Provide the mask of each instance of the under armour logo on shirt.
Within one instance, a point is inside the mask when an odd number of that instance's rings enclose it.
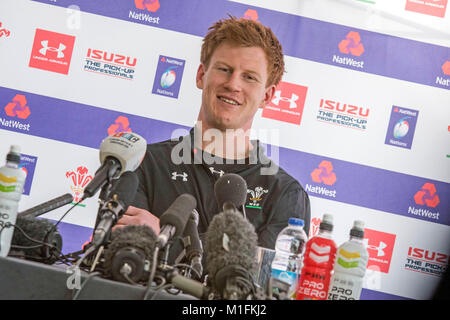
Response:
[[[225,172],[221,170],[219,171],[215,170],[213,167],[209,167],[210,170],[212,174],[219,174],[220,178],[221,177],[225,174]]]
[[[181,177],[182,179],[182,181],[189,181],[187,180],[188,174],[184,172],[181,174],[176,173],[178,172],[172,172],[172,176],[171,179],[173,180],[177,180],[177,177]]]

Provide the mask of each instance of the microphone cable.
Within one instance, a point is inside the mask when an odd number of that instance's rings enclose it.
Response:
[[[56,262],[60,262],[67,265],[74,261],[70,261],[70,256],[65,255],[56,247],[52,245],[36,239],[34,239],[27,235],[25,231],[21,228],[15,224],[12,224],[8,222],[4,224],[0,230],[0,236],[4,229],[11,226],[18,230],[29,240],[38,244],[34,246],[22,246],[14,245],[14,248],[21,249],[33,249],[45,246],[51,249],[50,252],[56,259]],[[73,206],[69,208],[50,230],[45,234],[44,239],[52,232],[56,229],[57,226],[68,213],[75,207],[81,203],[85,199],[81,199],[81,200],[73,204]],[[43,259],[45,258],[37,257],[32,258]],[[55,255],[56,250],[59,256]],[[12,255],[13,257],[16,255]]]
[[[88,282],[93,278],[96,276],[98,276],[102,274],[99,272],[92,272],[94,273],[90,273],[89,275],[77,291],[75,287],[72,291],[72,300],[77,300],[82,291],[85,287]]]

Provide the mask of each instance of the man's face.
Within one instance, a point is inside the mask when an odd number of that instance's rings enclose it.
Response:
[[[202,121],[204,126],[221,130],[241,128],[247,130],[251,128],[254,115],[258,108],[262,108],[272,100],[275,90],[275,84],[265,88],[268,77],[267,70],[267,60],[264,51],[258,47],[236,47],[225,42],[216,48],[210,60],[208,70],[202,63],[198,69],[196,82],[198,88],[203,90],[202,95],[202,104],[198,120]]]

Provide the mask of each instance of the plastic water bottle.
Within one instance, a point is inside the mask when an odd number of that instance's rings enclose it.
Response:
[[[14,225],[16,221],[19,200],[20,200],[27,173],[19,168],[20,160],[20,147],[13,145],[10,150],[6,158],[6,165],[0,168],[0,256],[5,258],[8,254],[10,249],[12,237],[14,232]]]
[[[328,214],[324,214],[322,221],[319,227],[319,231],[318,235],[311,238],[307,243],[304,258],[304,264],[301,273],[297,289],[296,298],[298,300],[326,300],[327,296],[335,259],[337,247],[332,237],[333,223],[333,217]]]
[[[338,248],[336,260],[334,266],[334,272],[331,280],[328,297],[328,300],[359,300],[362,290],[363,280],[367,267],[369,254],[363,241],[364,235],[364,222],[356,220],[350,232],[350,239]]]
[[[277,237],[275,248],[276,253],[272,265],[272,278],[278,279],[291,285],[288,294],[289,298],[294,298],[298,281],[298,276],[302,266],[302,261],[306,243],[308,239],[306,233],[303,228],[304,224],[304,220],[297,218],[290,218],[288,221],[288,226],[281,231]]]

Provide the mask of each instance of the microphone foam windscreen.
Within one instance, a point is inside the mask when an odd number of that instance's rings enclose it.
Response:
[[[122,201],[125,211],[134,199],[136,195],[137,190],[139,181],[137,176],[134,172],[130,171],[125,171],[120,177],[117,183],[114,188],[111,192],[111,195],[117,195],[118,200]]]
[[[227,266],[238,265],[244,268],[254,275],[256,268],[257,236],[253,225],[248,222],[243,216],[234,212],[222,212],[213,218],[208,228],[206,236],[205,246],[207,270],[211,277],[213,284],[216,273]]]
[[[195,199],[192,195],[188,194],[181,194],[164,213],[161,217],[160,222],[161,227],[165,225],[171,225],[176,228],[176,232],[174,237],[180,236],[184,230],[193,210],[195,209],[197,204]]]
[[[40,243],[30,240],[31,239],[46,243],[53,246],[57,249],[56,255],[58,256],[62,246],[62,238],[54,224],[47,219],[30,217],[19,217],[18,215],[15,225],[21,229],[15,228],[13,235],[11,247],[12,253],[20,253],[24,255],[26,259],[40,261],[50,259],[49,263],[53,263],[56,258],[51,255],[50,252],[52,248],[45,245],[40,245]],[[55,229],[49,233],[49,232],[53,228]],[[31,247],[29,248],[23,248],[21,247]]]
[[[118,251],[124,248],[133,248],[141,250],[144,254],[147,260],[152,261],[157,237],[153,229],[145,225],[127,225],[127,226],[115,229],[111,234],[111,242],[106,246],[104,252],[105,264],[105,268],[111,275],[111,269],[113,265],[113,261],[115,256]]]
[[[219,205],[221,211],[225,202],[231,202],[237,208],[245,204],[247,196],[247,183],[240,175],[232,173],[224,175],[216,181],[214,186],[214,190],[217,201]]]

